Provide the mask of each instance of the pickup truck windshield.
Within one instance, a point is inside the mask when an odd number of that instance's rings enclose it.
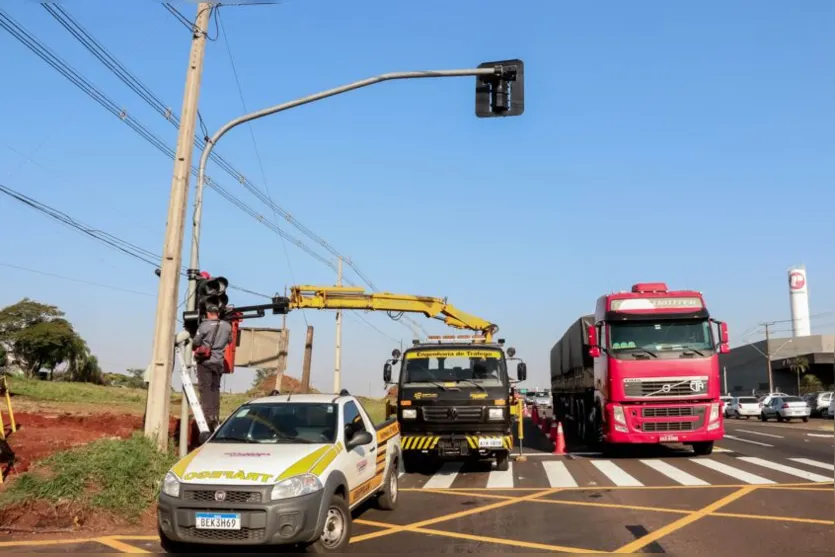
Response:
[[[283,402],[274,404],[246,404],[237,410],[230,419],[223,423],[209,442],[214,443],[333,443],[335,438],[338,411],[336,405],[327,403],[303,403]]]
[[[635,350],[642,350],[652,352],[693,350],[703,352],[713,350],[712,336],[709,322],[705,320],[696,321],[690,320],[653,321],[614,322],[609,324],[610,334],[610,349],[615,352]]]
[[[438,386],[448,388],[448,383],[454,383],[456,388],[473,387],[473,383],[482,387],[500,386],[506,383],[506,370],[501,351],[485,349],[429,349],[406,352],[404,356],[404,367],[401,374],[403,384],[425,387]]]

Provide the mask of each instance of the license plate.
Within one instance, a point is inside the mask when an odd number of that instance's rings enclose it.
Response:
[[[241,530],[241,518],[240,514],[234,513],[196,513],[196,529],[207,530]]]
[[[503,448],[503,443],[501,438],[480,438],[478,443],[480,448]]]
[[[675,435],[663,435],[661,436],[660,437],[660,442],[675,442],[679,440],[679,436]]]

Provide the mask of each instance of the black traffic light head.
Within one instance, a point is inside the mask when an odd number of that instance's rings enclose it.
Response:
[[[493,68],[495,72],[491,75],[482,75],[476,76],[476,116],[480,118],[518,116],[524,112],[524,64],[520,59],[482,63],[477,68]]]
[[[228,287],[228,281],[223,277],[215,277],[207,279],[203,278],[198,279],[197,290],[197,306],[201,318],[205,317],[208,307],[215,306],[221,314],[229,301],[226,291]]]

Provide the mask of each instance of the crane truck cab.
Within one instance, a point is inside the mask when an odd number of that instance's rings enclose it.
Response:
[[[495,459],[498,470],[507,470],[513,443],[511,411],[514,401],[512,384],[526,379],[526,363],[517,363],[516,380],[509,378],[507,362],[514,359],[515,351],[511,346],[505,354],[503,338],[494,343],[479,335],[447,335],[429,338],[426,342],[417,341],[402,353],[395,349],[384,367],[385,384],[392,384],[392,365],[400,365],[396,405],[387,407],[387,415],[396,415],[401,430],[403,464],[407,472],[417,471],[430,459]]]

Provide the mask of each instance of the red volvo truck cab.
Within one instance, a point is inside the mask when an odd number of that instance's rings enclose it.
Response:
[[[698,456],[711,454],[715,441],[724,438],[724,427],[720,396],[721,383],[718,355],[729,351],[727,325],[710,317],[702,293],[695,291],[670,291],[664,283],[640,283],[633,286],[631,291],[608,294],[598,298],[595,314],[582,317],[573,324],[551,350],[551,374],[555,413],[576,437],[589,445],[607,449],[628,444],[684,443],[690,445]]]

